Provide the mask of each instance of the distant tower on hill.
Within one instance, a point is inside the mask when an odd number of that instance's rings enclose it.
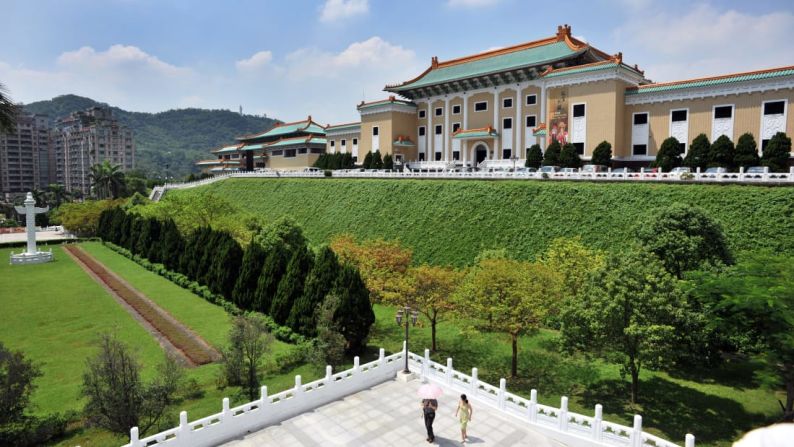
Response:
[[[241,105],[239,107],[239,113],[242,117],[243,113],[243,109]]]

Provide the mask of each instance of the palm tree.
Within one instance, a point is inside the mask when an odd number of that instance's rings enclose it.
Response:
[[[16,123],[16,117],[17,109],[9,97],[7,96],[5,88],[1,82],[0,85],[0,133],[11,133],[15,131]]]
[[[58,184],[50,184],[46,189],[48,194],[50,197],[50,201],[54,206],[55,208],[59,207],[62,203],[71,200],[71,194],[65,189],[64,185]]]
[[[91,166],[91,170],[90,177],[92,181],[92,187],[96,196],[100,199],[111,198],[116,198],[120,196],[123,191],[125,184],[125,175],[120,169],[120,165],[112,165],[106,160],[102,163]]]

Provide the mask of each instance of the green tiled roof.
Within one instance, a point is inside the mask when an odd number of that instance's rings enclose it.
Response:
[[[327,143],[327,138],[313,137],[309,140],[308,144],[313,144],[326,145]]]
[[[240,140],[249,140],[270,137],[274,137],[291,134],[291,133],[302,132],[318,134],[325,134],[324,128],[308,120],[277,126],[267,131],[257,134],[241,137]]]
[[[642,88],[630,88],[626,90],[625,95],[633,95],[660,92],[680,89],[702,87],[738,82],[759,80],[794,75],[794,66],[758,72],[745,73],[702,79],[657,85],[651,84]]]
[[[483,138],[490,138],[498,136],[498,133],[494,130],[489,131],[484,129],[474,129],[472,130],[467,130],[461,131],[453,135],[453,139],[460,139]]]
[[[380,106],[388,104],[398,104],[408,106],[416,107],[416,104],[412,102],[396,99],[385,99],[387,100],[376,101],[368,103],[360,104],[357,108],[359,110],[372,107]]]
[[[259,150],[264,148],[266,144],[246,144],[239,149],[242,150]]]
[[[354,123],[328,126],[326,129],[326,132],[343,132],[347,131],[348,132],[360,130],[361,122],[357,123]]]
[[[412,141],[408,140],[396,140],[392,142],[394,146],[409,147],[414,147],[415,145]]]
[[[236,152],[238,148],[238,145],[234,144],[236,145],[231,145],[223,147],[222,148],[215,151],[212,152],[214,153],[223,153]]]
[[[524,67],[539,65],[570,57],[587,50],[574,51],[564,42],[556,42],[548,44],[542,45],[512,52],[433,69],[420,78],[408,84],[389,87],[385,90],[396,91],[402,91],[435,84]]]
[[[327,142],[326,138],[314,137],[309,139],[302,137],[297,138],[293,138],[283,139],[278,141],[271,144],[266,145],[268,148],[277,147],[299,145],[312,144],[325,145]]]
[[[590,65],[578,68],[574,68],[562,70],[554,70],[542,77],[544,78],[550,78],[568,75],[572,74],[583,73],[618,67],[618,63],[614,62],[600,64]]]
[[[547,134],[547,132],[545,128],[543,129],[541,129],[536,132],[533,132],[533,136],[546,136]]]

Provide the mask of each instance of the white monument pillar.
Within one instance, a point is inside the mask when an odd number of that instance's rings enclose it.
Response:
[[[35,202],[31,192],[28,192],[23,203],[25,207],[15,207],[18,214],[26,214],[27,251],[19,254],[11,254],[11,264],[17,264],[40,263],[52,261],[52,252],[38,252],[36,245],[35,215],[47,212],[49,207],[40,208],[35,206]]]

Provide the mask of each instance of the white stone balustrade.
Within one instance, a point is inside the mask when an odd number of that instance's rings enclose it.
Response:
[[[378,360],[361,365],[356,356],[353,368],[333,374],[331,367],[327,365],[325,377],[304,385],[300,375],[296,376],[294,388],[269,396],[267,386],[262,387],[259,399],[230,409],[229,398],[222,399],[222,412],[188,423],[188,414],[183,411],[179,414],[179,426],[145,438],[139,438],[138,427],[131,428],[129,447],[161,446],[166,447],[193,447],[212,446],[280,422],[391,379],[403,368],[405,350],[389,356],[380,348]],[[444,365],[429,360],[429,350],[422,356],[408,352],[409,368],[424,381],[432,381],[448,389],[467,394],[469,399],[525,421],[538,432],[572,447],[616,446],[621,447],[679,447],[678,445],[642,431],[642,417],[636,414],[632,428],[603,420],[603,409],[600,404],[595,406],[594,416],[586,416],[568,411],[568,397],[562,397],[559,409],[537,403],[537,391],[533,389],[528,399],[509,393],[505,379],[501,379],[498,388],[479,380],[477,368],[473,368],[470,376],[453,369],[451,357]],[[685,447],[695,447],[694,435],[686,434]]]

